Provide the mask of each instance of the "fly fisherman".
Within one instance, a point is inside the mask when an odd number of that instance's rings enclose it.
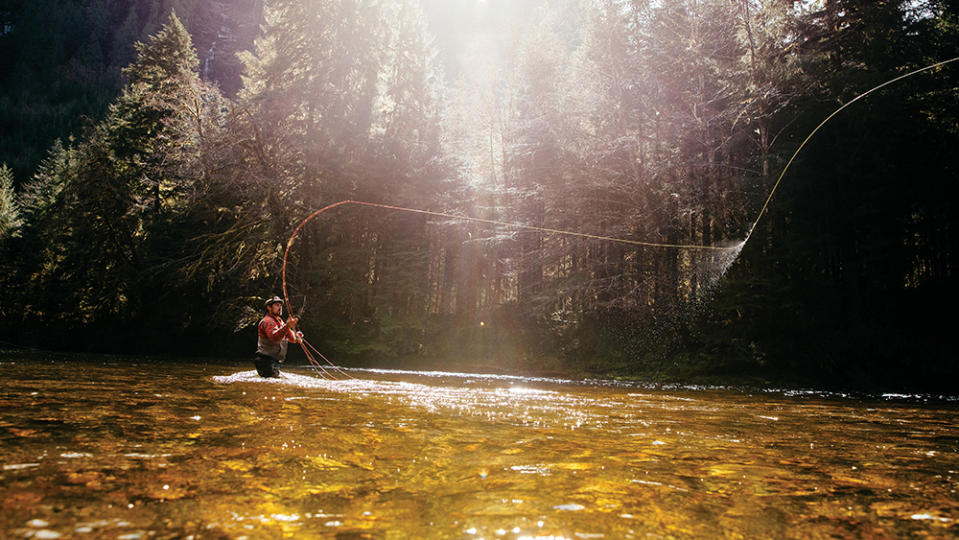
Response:
[[[265,302],[266,313],[258,325],[258,338],[255,362],[257,373],[262,377],[279,377],[278,363],[282,363],[285,359],[289,342],[298,343],[302,336],[302,332],[295,331],[297,318],[292,316],[285,323],[282,318],[283,300],[275,296]]]

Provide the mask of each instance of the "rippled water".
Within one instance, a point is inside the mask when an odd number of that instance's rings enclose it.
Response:
[[[296,368],[280,381],[259,380],[247,365],[164,363],[119,358],[69,359],[0,352],[0,496],[0,537],[233,538],[247,537],[442,538],[848,537],[959,536],[959,429],[956,402],[915,396],[881,396],[867,400],[831,395],[703,389],[653,389],[637,386],[446,374],[355,371],[356,380],[329,382]]]

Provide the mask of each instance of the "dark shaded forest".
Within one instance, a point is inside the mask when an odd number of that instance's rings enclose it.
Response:
[[[643,246],[365,207],[339,207],[303,228],[291,250],[287,279],[305,333],[329,357],[342,364],[634,377],[686,382],[719,381],[953,391],[959,369],[946,332],[957,299],[954,201],[947,187],[959,179],[954,154],[959,142],[959,61],[875,91],[831,120],[797,156],[762,217],[756,220],[782,169],[807,135],[838,107],[886,80],[959,55],[959,4],[945,0],[684,0],[423,1],[225,0],[216,2],[143,0],[7,1],[0,10],[0,190],[0,339],[8,345],[76,351],[250,356],[263,300],[280,292],[280,271],[287,240],[300,220],[326,204],[352,199],[637,241],[698,246],[731,246],[727,252]]]

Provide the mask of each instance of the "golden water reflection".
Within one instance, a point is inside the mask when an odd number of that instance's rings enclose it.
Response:
[[[0,389],[0,537],[240,538],[309,537],[376,538],[519,538],[766,537],[770,538],[944,536],[959,535],[957,403],[896,398],[861,400],[834,396],[700,389],[651,390],[638,387],[475,376],[356,372],[357,380],[328,383],[296,370],[281,381],[263,381],[245,366],[170,364],[111,359],[82,362],[0,355],[5,378]]]

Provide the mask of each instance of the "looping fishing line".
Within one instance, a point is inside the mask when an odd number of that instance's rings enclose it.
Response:
[[[282,290],[288,310],[293,314],[293,308],[288,295],[286,273],[288,256],[292,245],[300,230],[309,222],[321,214],[333,208],[348,204],[400,211],[515,228],[640,246],[675,249],[714,251],[731,251],[740,250],[750,238],[756,227],[766,211],[774,195],[794,160],[816,133],[835,116],[855,102],[880,89],[917,74],[957,61],[959,56],[912,71],[889,80],[862,93],[840,107],[822,121],[802,142],[785,165],[743,241],[732,246],[721,246],[651,242],[590,234],[460,215],[363,201],[345,200],[331,204],[312,213],[299,223],[287,242],[282,264]],[[303,350],[315,371],[325,378],[336,380],[336,374],[349,378],[353,378],[331,362],[306,340],[302,339],[300,343]],[[313,353],[325,362],[325,366],[317,360]]]
[[[502,226],[512,228],[581,237],[591,239],[650,247],[720,251],[728,251],[738,249],[738,245],[731,247],[648,242],[535,226],[447,213],[354,200],[343,200],[329,205],[314,212],[300,222],[293,232],[287,243],[283,258],[282,271],[282,288],[285,302],[290,313],[294,312],[288,293],[286,274],[288,255],[293,243],[299,232],[306,224],[321,214],[336,207],[350,204],[447,218]],[[326,367],[348,378],[352,378],[336,366],[305,340],[301,340],[301,347],[314,370],[325,378],[335,379]],[[314,357],[310,349],[326,362],[325,366]]]

